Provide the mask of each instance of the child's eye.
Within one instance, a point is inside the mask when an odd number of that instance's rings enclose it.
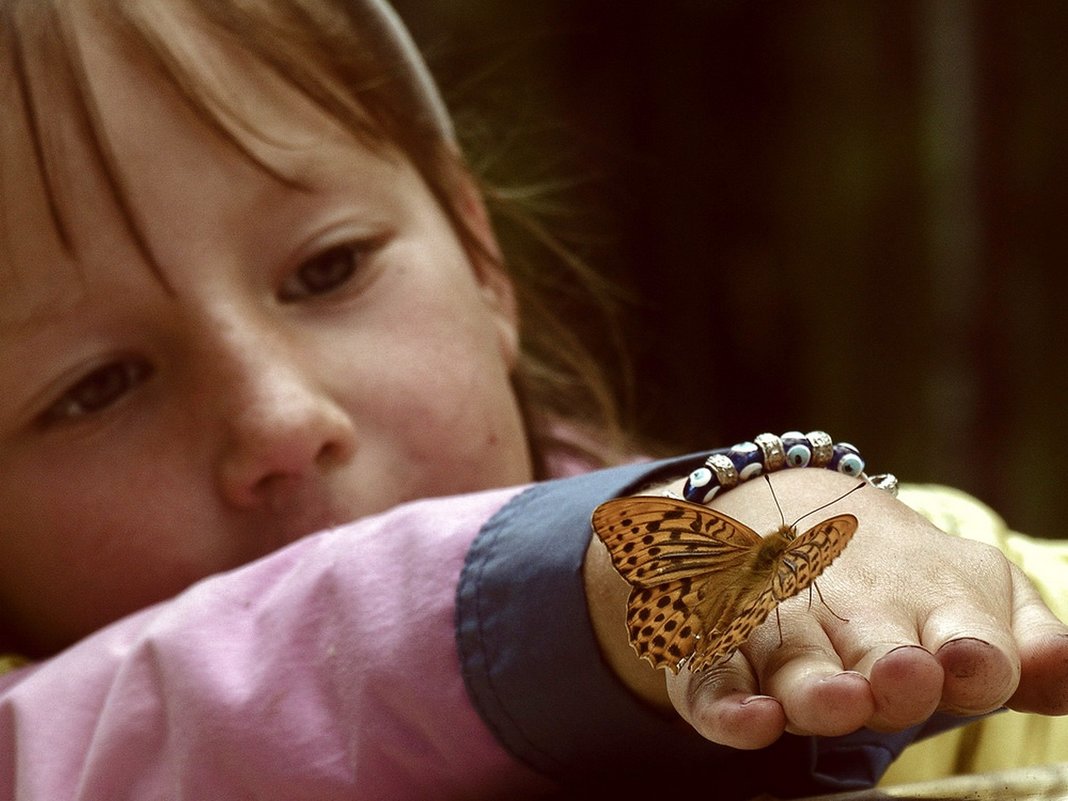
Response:
[[[146,361],[135,359],[109,363],[93,370],[70,387],[41,417],[45,424],[68,421],[103,411],[151,376],[153,369]]]
[[[295,301],[309,297],[327,294],[348,283],[359,269],[363,253],[360,247],[352,243],[332,247],[328,249],[301,264],[297,270],[289,276],[282,286],[280,296],[283,301]]]

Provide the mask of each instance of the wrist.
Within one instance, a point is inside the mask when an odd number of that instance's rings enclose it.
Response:
[[[638,657],[627,636],[626,613],[630,587],[612,565],[608,550],[598,537],[593,536],[587,548],[583,569],[583,579],[592,626],[604,660],[620,681],[635,695],[646,703],[665,710],[671,708],[663,673]]]

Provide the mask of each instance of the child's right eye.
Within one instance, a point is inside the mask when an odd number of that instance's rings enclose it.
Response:
[[[153,369],[145,360],[129,359],[109,363],[96,368],[75,383],[42,414],[42,421],[45,425],[70,421],[100,412],[119,401],[128,393],[152,375]]]
[[[303,263],[285,283],[282,288],[281,295],[284,301],[291,302],[316,296],[326,295],[336,291],[351,281],[360,268],[360,263],[363,257],[363,249],[354,244],[343,244],[328,249]]]

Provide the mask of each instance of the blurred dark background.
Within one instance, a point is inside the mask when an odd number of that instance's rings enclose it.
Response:
[[[1068,285],[1064,261],[1068,236],[1068,99],[1068,3],[918,1],[758,2],[739,0],[672,0],[638,5],[598,0],[396,0],[396,5],[426,53],[471,147],[498,179],[543,190],[542,206],[564,239],[630,295],[622,320],[635,375],[634,404],[640,430],[683,451],[728,444],[768,431],[820,428],[859,447],[873,470],[891,470],[904,480],[941,482],[966,489],[997,508],[1014,527],[1040,536],[1062,536],[1066,433],[1068,317],[1061,312]]]

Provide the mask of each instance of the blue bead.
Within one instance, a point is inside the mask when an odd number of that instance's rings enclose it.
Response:
[[[701,488],[708,484],[714,477],[712,471],[706,467],[701,467],[690,473],[688,481],[689,486],[696,488]]]
[[[760,476],[764,471],[763,461],[757,460],[739,470],[739,477],[742,482]]]
[[[789,467],[807,467],[812,457],[812,452],[811,447],[807,444],[798,443],[788,448],[786,452],[787,463]]]
[[[712,470],[703,466],[692,471],[684,485],[683,496],[686,500],[697,503],[706,503],[713,498],[720,488],[718,480]]]
[[[734,446],[729,450],[727,455],[740,475],[748,469],[753,463],[762,464],[763,455],[759,448],[752,442],[744,442]]]
[[[702,496],[698,498],[686,498],[689,500],[705,504],[709,503],[718,493],[722,489],[718,484],[713,486]]]
[[[839,460],[837,466],[838,472],[851,476],[859,476],[863,471],[865,466],[863,461],[857,454],[851,453],[845,453]]]

